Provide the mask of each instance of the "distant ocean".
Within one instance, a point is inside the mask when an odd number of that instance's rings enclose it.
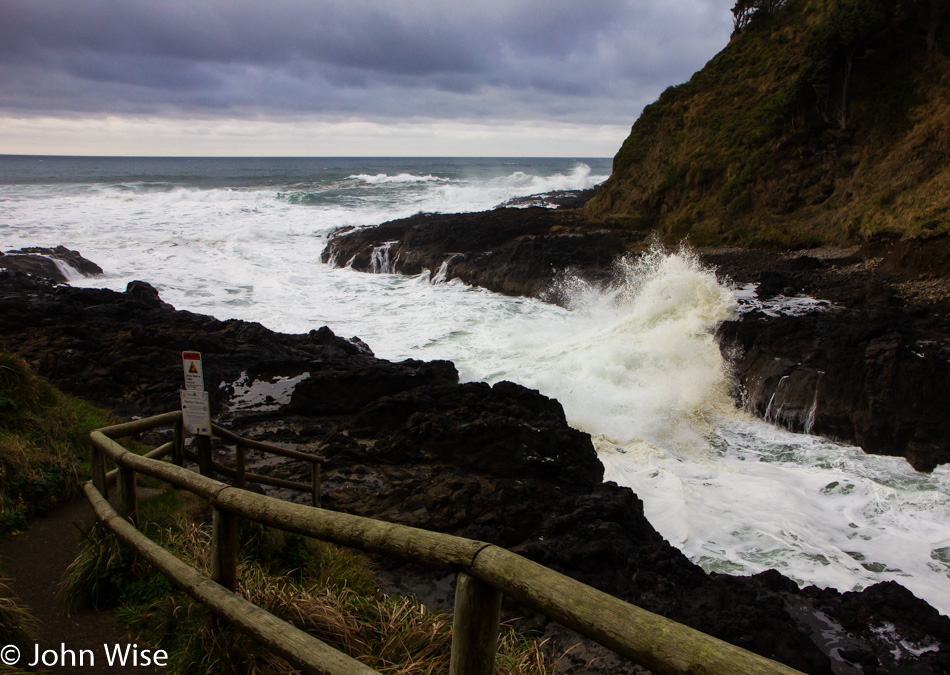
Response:
[[[365,274],[319,262],[329,232],[338,227],[370,225],[420,212],[457,212],[490,209],[512,198],[551,191],[588,189],[609,177],[610,160],[581,158],[93,158],[0,156],[0,250],[61,244],[77,250],[106,270],[103,278],[72,277],[71,284],[123,290],[130,279],[148,280],[174,306],[223,318],[254,320],[281,332],[303,332],[326,325],[342,337],[359,336],[383,358],[450,358],[467,380],[514,380],[560,400],[572,425],[592,434],[609,479],[632,487],[644,501],[648,518],[665,537],[705,569],[744,575],[774,568],[800,583],[854,590],[885,579],[898,581],[945,613],[950,613],[950,466],[920,475],[900,458],[865,455],[860,449],[784,431],[737,410],[729,394],[729,365],[720,354],[711,330],[752,301],[748,292],[723,286],[686,252],[657,252],[619,266],[619,283],[609,291],[562,279],[570,301],[567,308],[499,295],[456,282],[438,283],[433,271],[412,277]]]

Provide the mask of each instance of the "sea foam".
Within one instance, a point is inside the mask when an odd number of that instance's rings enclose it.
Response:
[[[632,487],[642,498],[649,519],[666,538],[707,569],[746,574],[774,567],[798,581],[847,590],[894,578],[947,614],[950,610],[950,466],[919,475],[902,459],[867,455],[858,449],[780,430],[735,408],[730,393],[729,365],[716,344],[714,327],[736,313],[736,297],[686,251],[653,253],[619,263],[614,282],[603,288],[565,277],[560,283],[567,307],[498,295],[454,281],[430,284],[434,270],[412,277],[334,269],[319,262],[326,235],[336,227],[368,225],[423,211],[459,212],[492,208],[510,198],[559,189],[584,189],[604,179],[608,164],[542,161],[545,171],[510,160],[496,162],[361,160],[256,161],[259,179],[240,162],[221,160],[227,171],[245,170],[239,185],[228,187],[230,173],[193,179],[167,175],[158,180],[110,175],[100,181],[0,185],[0,248],[65,245],[105,268],[105,277],[75,280],[73,284],[121,289],[134,278],[152,282],[165,300],[182,309],[259,322],[277,331],[304,332],[327,324],[340,336],[360,335],[381,358],[453,359],[466,380],[515,380],[560,400],[571,424],[591,433],[610,480]],[[439,176],[447,180],[373,184],[347,177],[360,176]],[[285,196],[297,192],[315,197],[295,203]],[[97,172],[111,168],[97,159]],[[182,159],[181,171],[196,172]]]

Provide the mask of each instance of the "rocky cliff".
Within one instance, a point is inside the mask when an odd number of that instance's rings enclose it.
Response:
[[[922,239],[950,231],[950,4],[944,0],[771,0],[746,0],[736,3],[737,28],[728,46],[684,84],[670,87],[642,113],[614,160],[612,175],[585,209],[593,220],[621,223],[632,230],[657,232],[670,241],[688,237],[695,245],[723,244],[801,246],[861,243],[878,236]]]

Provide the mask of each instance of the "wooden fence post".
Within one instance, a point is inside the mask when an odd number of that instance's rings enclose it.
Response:
[[[312,505],[318,509],[321,505],[321,466],[319,462],[315,461],[311,463],[311,483]]]
[[[118,487],[120,502],[120,507],[121,515],[127,519],[133,526],[138,527],[137,499],[135,482],[136,476],[135,470],[120,466],[118,476]]]
[[[214,470],[212,465],[211,444],[211,437],[204,435],[195,435],[196,451],[199,468],[199,473],[203,476],[214,478]]]
[[[244,489],[246,486],[246,454],[247,450],[245,446],[239,443],[236,447],[235,468],[235,486]]]
[[[491,586],[460,571],[457,578],[450,666],[450,675],[490,675],[494,674],[500,616],[502,593]]]
[[[108,487],[106,479],[105,462],[105,453],[93,442],[91,461],[91,465],[92,481],[94,485],[104,498],[108,499]]]
[[[175,423],[174,428],[174,442],[172,458],[174,463],[178,466],[184,466],[184,428],[182,419],[178,419]]]
[[[235,591],[237,580],[237,566],[239,523],[239,517],[234,514],[215,508],[213,513],[212,562],[211,567],[212,579],[231,591]]]

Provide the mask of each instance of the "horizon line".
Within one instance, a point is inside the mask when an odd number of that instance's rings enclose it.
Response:
[[[613,156],[549,155],[470,155],[466,154],[458,155],[141,155],[137,154],[123,155],[112,155],[7,153],[0,152],[0,158],[79,158],[102,159],[580,159],[613,159]]]

